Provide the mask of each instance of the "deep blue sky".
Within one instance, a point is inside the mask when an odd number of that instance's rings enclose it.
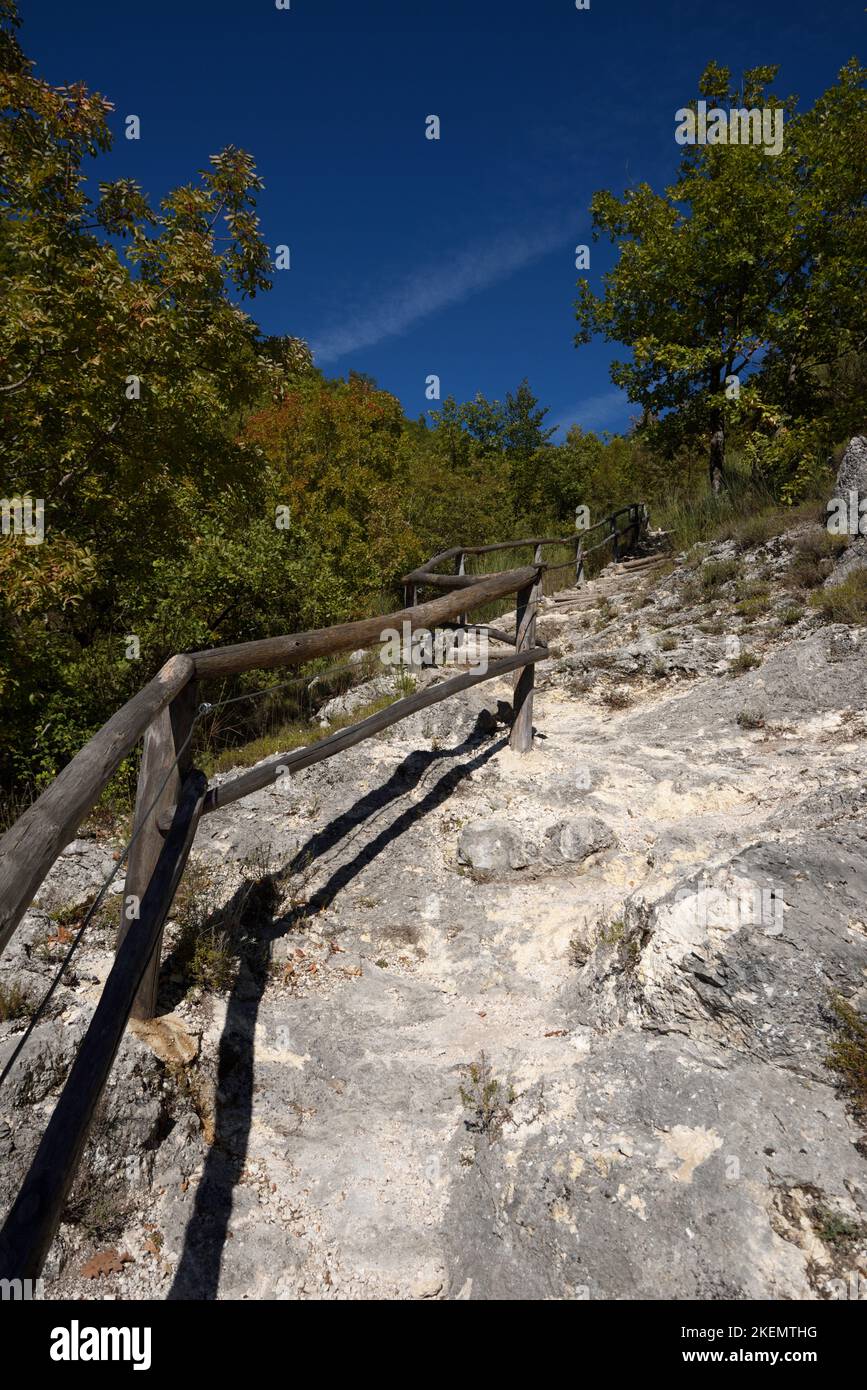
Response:
[[[501,398],[525,376],[550,413],[548,422],[614,430],[627,426],[632,409],[607,377],[616,348],[602,343],[574,349],[575,244],[589,241],[588,204],[593,191],[645,180],[660,188],[675,170],[674,111],[696,95],[696,78],[711,57],[738,72],[761,63],[780,63],[777,88],[810,103],[854,52],[864,59],[864,0],[591,0],[590,12],[577,12],[573,0],[291,0],[290,11],[277,11],[274,0],[149,0],[142,5],[110,0],[21,0],[23,45],[42,76],[55,83],[82,80],[114,101],[115,150],[99,164],[100,177],[136,177],[154,201],[175,184],[189,181],[212,153],[231,143],[252,151],[266,185],[259,207],[265,237],[291,246],[292,270],[275,274],[274,290],[247,305],[267,332],[305,336],[328,374],[368,371],[415,416],[430,407],[423,393],[428,373],[439,374],[444,392],[466,400],[478,391]],[[596,283],[610,256],[602,243],[591,249],[591,281]],[[126,141],[122,118],[132,112],[142,120],[142,140]],[[441,116],[440,142],[424,139],[425,116]]]

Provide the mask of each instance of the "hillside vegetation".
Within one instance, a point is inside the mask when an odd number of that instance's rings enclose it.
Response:
[[[620,258],[598,294],[579,285],[579,342],[598,332],[628,345],[632,360],[612,369],[636,405],[636,425],[627,436],[601,438],[575,425],[558,445],[526,380],[502,400],[446,401],[428,419],[408,420],[398,400],[361,374],[327,380],[299,338],[263,336],[246,306],[269,288],[273,262],[255,212],[263,190],[251,154],[229,147],[153,208],[132,179],[100,182],[100,158],[110,147],[111,102],[79,84],[57,89],[39,78],[18,44],[15,0],[0,0],[0,54],[4,91],[0,123],[0,426],[3,497],[45,499],[45,540],[38,546],[5,534],[0,542],[0,783],[7,820],[173,652],[332,623],[386,609],[398,599],[397,576],[439,548],[573,526],[576,506],[587,506],[592,518],[639,497],[682,543],[710,536],[739,516],[830,494],[834,449],[864,425],[865,350],[864,73],[854,59],[808,112],[788,100],[787,149],[777,160],[750,149],[697,147],[687,153],[677,184],[660,196],[644,186],[594,199],[595,229],[616,241]],[[700,83],[705,96],[771,102],[772,68],[746,74],[744,94],[730,93],[728,73],[711,64]],[[739,398],[730,400],[722,386],[734,371],[744,378]],[[126,796],[136,769],[124,767],[111,792]],[[715,439],[715,466],[708,475],[706,452]]]

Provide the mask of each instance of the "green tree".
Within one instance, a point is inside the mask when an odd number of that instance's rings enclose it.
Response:
[[[0,0],[0,446],[3,461],[0,494],[45,499],[45,543],[29,546],[20,535],[0,538],[0,686],[4,775],[51,774],[87,731],[167,654],[143,643],[141,664],[122,660],[124,633],[157,632],[147,617],[165,591],[166,562],[187,554],[208,527],[236,537],[251,519],[263,519],[269,491],[260,450],[239,433],[239,420],[268,396],[279,397],[310,358],[304,345],[294,340],[265,340],[238,302],[268,287],[269,252],[260,234],[255,209],[261,184],[248,153],[231,148],[213,156],[197,181],[171,192],[154,212],[131,179],[99,184],[95,199],[86,191],[91,162],[110,147],[110,102],[79,84],[56,88],[37,77],[17,42],[18,16],[13,0]],[[197,596],[186,593],[180,601],[192,618]]]
[[[698,144],[686,148],[676,183],[660,195],[643,183],[619,199],[609,192],[596,193],[592,202],[594,238],[607,233],[620,254],[597,296],[584,278],[579,283],[577,344],[586,343],[595,332],[631,347],[631,360],[614,362],[610,376],[656,420],[655,432],[673,454],[679,443],[707,438],[710,481],[715,491],[722,483],[726,425],[732,413],[726,382],[747,377],[748,400],[760,401],[762,385],[792,405],[795,389],[803,390],[808,362],[832,360],[864,340],[865,225],[863,152],[867,132],[863,69],[853,59],[811,111],[798,115],[794,97],[782,101],[768,91],[777,69],[763,66],[746,72],[742,89],[734,88],[728,70],[711,62],[698,84],[702,97],[722,107],[780,109],[785,116],[783,152],[770,156],[757,144]],[[756,369],[768,362],[764,380]]]

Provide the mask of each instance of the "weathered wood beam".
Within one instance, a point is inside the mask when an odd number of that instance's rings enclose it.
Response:
[[[230,804],[275,782],[277,778],[323,761],[415,713],[474,685],[549,658],[547,646],[528,646],[523,650],[490,662],[484,672],[471,671],[397,701],[386,708],[305,748],[290,753],[277,755],[209,790],[203,813],[208,813]]]
[[[191,657],[197,679],[236,674],[253,669],[267,669],[306,662],[321,656],[374,644],[386,628],[400,628],[404,622],[409,622],[412,629],[433,628],[444,620],[518,590],[534,578],[535,568],[526,567],[479,578],[467,588],[397,612],[305,633],[283,636],[193,653]]]
[[[163,848],[164,839],[159,827],[159,817],[179,801],[182,783],[192,766],[192,751],[188,741],[195,721],[197,684],[192,680],[175,699],[162,711],[146,730],[138,779],[133,825],[135,838],[129,854],[116,949],[121,950],[126,934],[137,925],[135,918],[129,915],[142,900]],[[156,945],[132,1009],[132,1016],[138,1019],[150,1019],[155,1015],[161,948],[161,938]]]
[[[454,590],[471,587],[479,583],[479,576],[465,575],[453,575],[434,573],[423,570],[418,570],[405,577],[408,582],[415,586],[429,586],[446,590]]]
[[[570,535],[565,537],[529,538],[513,541],[501,542],[485,546],[474,546],[454,547],[431,558],[422,566],[403,577],[402,581],[428,582],[431,572],[437,565],[461,556],[487,554],[516,548],[574,544],[576,536]],[[587,530],[595,529],[606,523],[600,522]]]
[[[532,746],[532,732],[534,680],[535,666],[529,663],[516,673],[513,698],[513,719],[510,734],[510,746],[512,750],[521,753],[528,752]],[[532,650],[535,644],[536,615],[538,606],[539,584],[538,580],[519,591],[517,602],[516,625],[516,647],[518,656],[527,650]]]
[[[191,658],[177,655],[165,664],[151,682],[121,708],[79,752],[0,840],[0,953],[4,949],[45,876],[60,853],[71,840],[124,758],[130,753],[150,723],[187,684],[195,672]]]
[[[174,819],[142,902],[140,919],[127,934],[113,965],[76,1058],[31,1165],[0,1233],[0,1278],[37,1278],[52,1242],[85,1145],[88,1131],[124,1032],[136,994],[163,927],[187,859],[202,808],[207,785],[205,775],[195,770],[186,780]]]

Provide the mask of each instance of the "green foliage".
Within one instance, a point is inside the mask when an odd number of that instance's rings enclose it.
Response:
[[[512,1105],[516,1098],[513,1087],[504,1085],[495,1077],[488,1057],[483,1051],[477,1060],[462,1067],[464,1080],[459,1089],[461,1101],[469,1116],[465,1123],[467,1129],[486,1137],[491,1144],[501,1137],[504,1125],[512,1120]]]
[[[579,345],[596,333],[631,347],[631,359],[613,363],[611,376],[644,411],[645,434],[673,458],[678,446],[711,437],[711,476],[723,461],[712,440],[738,430],[750,438],[751,460],[786,500],[796,500],[812,487],[822,460],[821,431],[812,432],[808,449],[791,440],[764,439],[781,426],[824,416],[833,439],[863,423],[863,394],[839,389],[836,367],[844,362],[856,381],[863,383],[867,276],[867,222],[863,213],[867,101],[863,69],[853,58],[810,110],[798,112],[795,98],[779,99],[769,90],[776,68],[757,68],[745,73],[742,91],[731,84],[729,71],[711,62],[699,82],[701,95],[724,107],[773,107],[785,113],[782,152],[770,156],[758,145],[698,144],[686,147],[676,182],[661,195],[642,183],[618,197],[605,190],[592,200],[594,238],[605,235],[617,246],[618,258],[597,295],[582,278],[576,308]],[[744,379],[739,398],[725,388],[731,376]]]
[[[826,1061],[828,1066],[836,1072],[841,1085],[848,1095],[856,1118],[867,1121],[867,1019],[856,1007],[839,995],[832,995],[830,1006],[835,1027],[835,1033]]]
[[[629,435],[601,438],[575,424],[559,446],[527,380],[500,400],[445,401],[429,422],[407,420],[396,398],[359,373],[327,381],[296,337],[264,337],[242,305],[270,287],[270,263],[256,214],[263,185],[249,154],[232,146],[211,156],[200,173],[152,207],[133,179],[99,181],[99,158],[110,149],[109,100],[79,84],[57,89],[38,77],[18,45],[15,0],[0,0],[0,61],[5,89],[0,122],[0,425],[4,495],[46,499],[45,543],[4,536],[0,545],[0,809],[8,820],[173,653],[347,621],[401,606],[400,575],[438,551],[536,533],[572,534],[577,507],[588,507],[592,523],[626,502],[646,500],[676,549],[728,534],[745,547],[779,533],[798,512],[790,504],[827,491],[834,447],[862,423],[866,384],[863,72],[854,59],[809,112],[786,100],[786,149],[777,159],[745,147],[702,146],[687,150],[676,183],[659,196],[642,184],[621,198],[601,192],[593,200],[594,233],[613,238],[619,255],[598,296],[581,284],[578,340],[597,332],[630,345],[632,359],[612,371],[643,414]],[[308,736],[303,711],[268,702],[255,706],[276,714],[269,727],[244,706],[232,736]],[[734,94],[726,70],[711,64],[701,83],[706,94],[770,105],[772,69],[755,69]],[[696,449],[721,424],[729,441],[727,494],[711,496]],[[132,756],[107,791],[108,801],[129,799],[137,770]],[[721,383],[744,362],[741,400],[727,401]],[[253,688],[253,676],[225,684],[222,697]],[[492,557],[491,564],[525,563],[526,551]],[[225,757],[223,739],[205,751],[215,764]],[[546,576],[545,592],[568,580],[562,572]],[[127,658],[130,635],[141,645],[138,659]],[[274,525],[282,507],[290,525]]]
[[[744,649],[734,658],[730,664],[730,670],[733,675],[740,675],[758,667],[761,665],[761,658],[754,652]]]
[[[810,604],[828,621],[860,626],[867,623],[867,570],[860,569],[849,575],[838,584],[817,591],[810,597]]]
[[[37,78],[17,45],[15,8],[8,2],[0,13],[5,94],[0,122],[0,423],[5,495],[45,498],[45,540],[28,547],[22,537],[4,537],[0,550],[0,695],[2,702],[0,773],[5,782],[46,781],[112,707],[139,686],[177,645],[194,645],[203,631],[228,635],[232,622],[219,618],[227,589],[237,621],[270,608],[278,583],[279,557],[261,544],[268,497],[260,452],[238,432],[239,419],[265,397],[282,395],[310,356],[298,342],[264,343],[252,319],[234,301],[267,288],[268,249],[260,236],[254,209],[261,184],[248,154],[231,148],[213,156],[197,182],[171,192],[154,212],[132,180],[98,184],[98,197],[89,196],[90,161],[110,148],[109,101],[78,84],[58,89]],[[123,637],[130,632],[142,638],[142,662],[125,661]],[[201,576],[203,552],[212,560],[206,594],[184,585]]]
[[[700,582],[703,592],[707,595],[716,594],[722,587],[736,579],[741,570],[738,561],[732,560],[711,561],[705,564],[700,571]]]
[[[741,727],[748,730],[759,730],[765,726],[766,720],[764,713],[754,709],[744,709],[738,714],[736,722]]]
[[[30,1017],[37,1002],[28,987],[14,980],[7,984],[0,981],[0,1023],[6,1022],[17,1019]]]
[[[195,988],[221,993],[232,987],[242,962],[259,974],[266,968],[268,949],[262,933],[271,924],[277,901],[276,885],[264,862],[247,861],[242,884],[228,901],[217,905],[201,865],[190,876],[173,908],[175,923],[169,969],[172,974],[181,975],[185,989]]]
[[[754,431],[744,443],[744,456],[754,477],[785,503],[792,504],[816,495],[824,481],[830,482],[827,460],[833,444],[830,423],[826,420],[809,421],[793,429],[782,426],[771,437]]]

